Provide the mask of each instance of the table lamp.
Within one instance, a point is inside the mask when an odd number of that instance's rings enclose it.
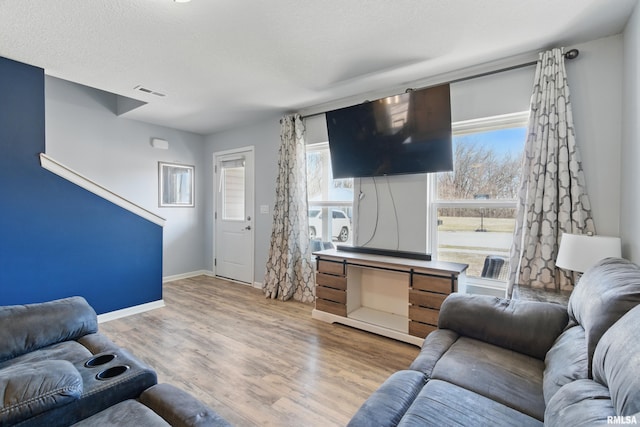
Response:
[[[608,257],[621,257],[621,239],[616,237],[593,235],[583,235],[564,233],[562,236],[556,262],[556,266],[560,268],[577,272],[582,273],[601,260]]]

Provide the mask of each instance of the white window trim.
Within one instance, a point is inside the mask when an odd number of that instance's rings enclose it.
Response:
[[[438,238],[437,225],[437,208],[479,208],[483,207],[502,208],[516,208],[517,200],[502,199],[498,200],[437,200],[436,174],[429,174],[427,201],[430,207],[428,211],[428,250],[437,257]],[[514,113],[456,122],[452,123],[452,130],[453,136],[458,136],[475,133],[514,127],[526,127],[528,123],[529,111],[523,111]],[[486,288],[496,291],[506,291],[506,282],[478,277],[466,277],[466,284],[475,287]]]

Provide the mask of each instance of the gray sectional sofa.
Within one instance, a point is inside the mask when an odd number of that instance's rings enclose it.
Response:
[[[624,259],[605,259],[584,273],[571,296],[567,308],[557,304],[458,294],[448,296],[441,308],[438,329],[427,337],[418,356],[407,370],[394,373],[365,402],[350,421],[349,426],[542,426],[577,426],[640,423],[640,283],[640,268]]]
[[[138,427],[161,425],[193,426],[228,425],[225,421],[209,408],[183,391],[166,384],[157,385],[157,374],[148,366],[98,332],[97,314],[82,297],[73,297],[39,304],[0,307],[0,426],[68,426],[78,422],[82,425],[134,425]]]

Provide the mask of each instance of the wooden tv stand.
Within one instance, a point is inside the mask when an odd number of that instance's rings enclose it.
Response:
[[[465,272],[468,265],[448,262],[428,261],[351,252],[330,249],[313,253],[317,261],[315,308],[312,312],[312,318],[331,323],[339,323],[416,345],[421,346],[426,336],[437,328],[439,309],[442,302],[450,293],[463,291]]]

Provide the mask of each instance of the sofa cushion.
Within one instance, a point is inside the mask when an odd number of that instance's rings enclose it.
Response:
[[[102,411],[73,425],[75,427],[112,426],[131,426],[140,427],[171,426],[166,421],[151,409],[139,402],[131,399],[121,402]]]
[[[556,341],[548,353],[545,359],[545,367],[543,385],[544,399],[547,404],[556,392],[564,385],[575,380],[588,378],[588,361],[586,345],[585,332],[581,325],[576,325],[566,330]]]
[[[53,360],[21,364],[0,370],[0,425],[11,425],[60,406],[65,405],[79,398],[83,391],[83,384],[81,376],[74,366],[69,361]]]
[[[545,426],[557,427],[576,426],[607,425],[607,417],[616,415],[612,403],[608,388],[590,379],[580,379],[563,386],[550,400],[545,411]]]
[[[461,335],[483,341],[543,360],[548,350],[567,325],[568,319],[566,309],[557,304],[533,301],[511,300],[501,299],[484,295],[455,294],[448,295],[440,309],[438,324],[439,329],[450,329]]]
[[[453,384],[437,380],[430,380],[420,392],[399,423],[397,427],[421,426],[503,426],[507,427],[518,426],[542,426],[542,422],[492,400]],[[376,422],[369,425],[378,425]]]
[[[627,313],[604,334],[595,351],[593,363],[594,379],[609,388],[614,407],[617,415],[628,416],[640,412],[640,305]]]
[[[0,358],[0,362],[49,345],[78,338],[86,334],[97,332],[98,327],[96,314],[83,297],[72,297],[43,303],[24,305],[6,306],[0,307]]]
[[[223,418],[215,412],[198,400],[184,391],[169,384],[157,384],[144,391],[140,396],[139,401],[150,408],[173,426],[198,427],[203,426],[214,427],[230,427],[230,424]]]
[[[396,426],[420,392],[424,386],[427,380],[426,376],[420,372],[408,370],[394,372],[363,404],[349,422],[348,427],[369,427],[373,425],[377,427],[392,427]]]
[[[0,368],[45,360],[65,360],[74,363],[91,357],[92,353],[84,346],[73,340],[54,344],[13,358],[0,363]]]
[[[542,390],[542,379],[544,367],[544,363],[539,359],[469,338],[460,337],[450,348],[437,363],[433,371],[432,378],[446,381],[464,388],[522,412],[539,420],[543,419],[545,406]]]
[[[632,308],[640,303],[640,268],[629,261],[619,258],[608,258],[601,261],[584,273],[576,285],[569,300],[568,310],[569,316],[585,328],[588,359],[589,376],[591,377],[591,367],[594,351],[602,335],[619,319]]]

